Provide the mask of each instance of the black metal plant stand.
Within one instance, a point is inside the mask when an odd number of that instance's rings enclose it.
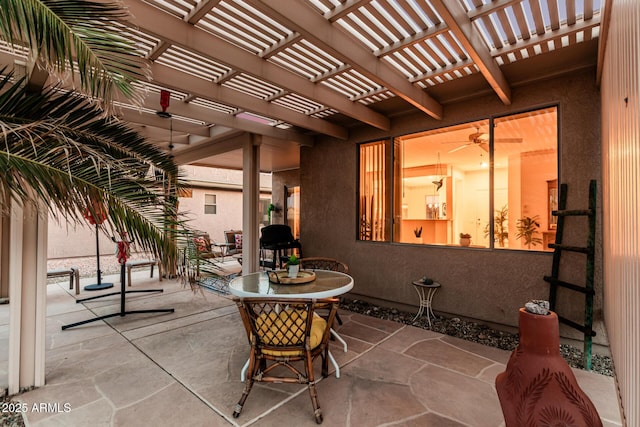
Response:
[[[100,267],[100,262],[99,239],[99,228],[96,222],[96,243],[97,265],[97,283],[85,286],[83,290],[91,291],[107,289],[113,287],[113,283],[103,283],[101,280],[102,273]]]
[[[109,318],[117,316],[123,317],[128,314],[149,313],[173,313],[174,309],[134,310],[130,311],[126,311],[125,306],[125,294],[132,293],[163,292],[163,289],[133,290],[125,290],[126,286],[125,276],[126,268],[124,262],[121,266],[120,278],[121,284],[121,288],[120,292],[114,292],[92,297],[76,300],[76,303],[79,303],[104,297],[120,294],[121,298],[120,303],[120,312],[110,314],[62,326],[62,330]]]

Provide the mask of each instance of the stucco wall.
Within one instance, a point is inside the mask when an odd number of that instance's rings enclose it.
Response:
[[[356,282],[352,295],[392,305],[417,305],[417,296],[409,283],[425,275],[439,281],[443,286],[434,299],[434,310],[511,326],[517,326],[517,310],[528,300],[534,298],[548,299],[548,285],[542,278],[551,272],[552,253],[451,247],[437,247],[356,241],[356,215],[357,143],[381,138],[461,123],[494,115],[502,115],[554,104],[559,106],[560,142],[560,182],[568,184],[568,209],[583,209],[587,207],[589,179],[600,179],[600,128],[599,93],[595,85],[595,69],[563,77],[513,89],[512,105],[506,106],[493,94],[462,103],[446,105],[444,117],[440,122],[420,113],[393,118],[391,131],[384,133],[372,128],[353,129],[349,141],[326,139],[301,149],[301,238],[305,256],[332,256],[347,263]],[[598,218],[596,264],[596,342],[606,342],[602,325],[601,222]],[[557,305],[562,314],[579,322],[583,322],[584,298],[583,294],[574,294],[567,301],[562,294]],[[584,283],[584,260],[576,259],[562,275],[577,283]],[[586,226],[582,223],[577,227],[567,227],[565,234],[583,246],[586,242]],[[577,331],[561,326],[563,336],[581,337]],[[278,178],[274,174],[274,189]]]
[[[224,230],[242,230],[242,179],[243,175],[242,171],[193,166],[182,166],[184,179],[192,184],[192,194],[190,198],[180,197],[179,202],[179,208],[191,229],[207,232],[214,242],[224,242]],[[48,231],[48,259],[92,256],[96,255],[95,227],[86,225],[77,225],[60,223],[50,216]],[[100,254],[105,255],[115,253],[115,245],[105,233],[99,232]],[[204,194],[215,194],[217,201],[217,214],[204,214]],[[260,180],[261,184],[261,199],[270,199],[271,175],[263,173]]]
[[[272,202],[279,210],[276,212],[272,213],[272,223],[276,224],[280,224],[284,223],[284,208],[286,196],[285,191],[285,186],[291,187],[300,186],[300,169],[293,169],[295,170],[290,170],[274,173],[272,177]]]

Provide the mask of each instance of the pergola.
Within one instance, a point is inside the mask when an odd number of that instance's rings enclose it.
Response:
[[[510,104],[512,87],[594,65],[599,59],[598,47],[606,9],[601,0],[452,0],[123,0],[132,16],[129,26],[114,26],[114,30],[136,41],[140,55],[150,60],[151,81],[143,85],[147,95],[142,108],[121,102],[120,117],[163,148],[172,144],[177,162],[239,169],[243,167],[241,152],[247,133],[261,138],[260,170],[275,171],[298,167],[300,146],[313,145],[315,136],[324,135],[346,140],[353,126],[367,126],[387,130],[394,117],[416,109],[436,120],[446,115],[446,104],[493,92],[505,104]],[[158,116],[161,89],[171,91],[170,120]],[[0,46],[1,63],[11,63],[22,55]]]

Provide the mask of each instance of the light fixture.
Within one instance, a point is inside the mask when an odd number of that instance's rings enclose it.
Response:
[[[484,161],[483,156],[484,155],[480,154],[480,167],[483,168],[487,168],[488,166],[487,162]]]
[[[440,154],[438,151],[438,159],[436,165],[436,171],[437,179],[431,182],[436,186],[436,191],[440,191],[439,190],[443,185],[443,178],[444,178],[442,174],[442,166],[440,162]]]

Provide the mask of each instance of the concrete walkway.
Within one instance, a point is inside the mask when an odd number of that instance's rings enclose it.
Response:
[[[66,282],[48,286],[48,297],[46,385],[16,397],[27,405],[26,423],[34,427],[67,426],[306,426],[316,426],[308,393],[301,385],[255,384],[239,419],[232,418],[233,408],[241,394],[240,371],[248,355],[248,344],[233,300],[208,292],[193,292],[176,281],[150,279],[146,270],[134,273],[134,289],[164,287],[161,294],[131,294],[127,296],[127,310],[175,308],[172,314],[134,314],[91,323],[62,331],[60,326],[97,316],[119,311],[119,296],[112,296],[78,305]],[[327,377],[317,385],[325,426],[482,426],[497,427],[505,425],[494,385],[495,376],[504,370],[509,356],[508,352],[413,327],[347,312],[340,312],[344,324],[337,328],[350,347],[344,354],[339,344],[332,342],[332,352],[341,366],[341,378]],[[621,426],[613,378],[574,369],[581,386],[594,402],[605,426]],[[0,349],[7,341],[8,305],[0,306]],[[0,350],[0,386],[6,387],[6,352]],[[118,291],[119,277],[105,277],[116,283],[116,288],[100,292]],[[83,290],[79,298],[97,295]],[[84,279],[83,286],[93,280]]]

